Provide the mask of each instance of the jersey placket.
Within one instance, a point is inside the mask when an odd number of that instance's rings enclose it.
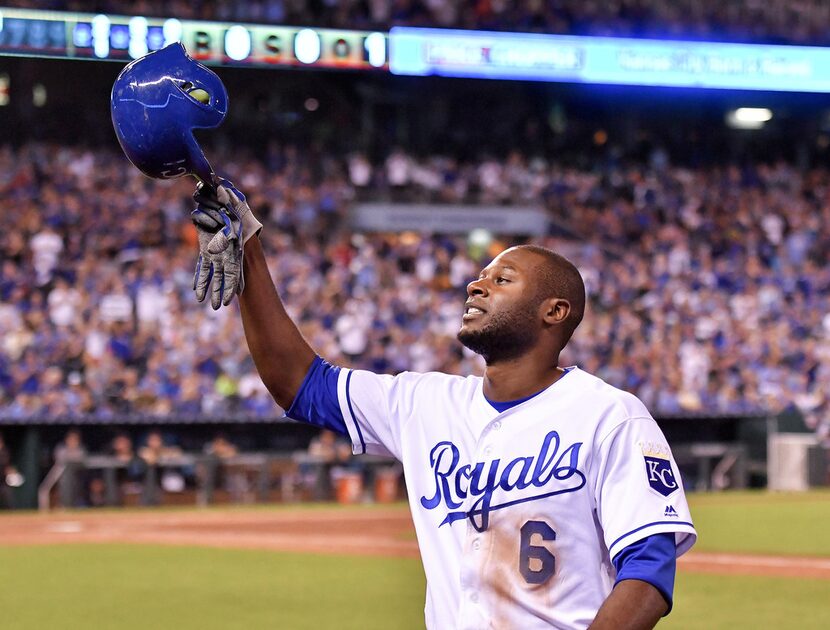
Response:
[[[474,524],[474,519],[482,519],[481,515],[465,518],[466,529],[460,579],[461,587],[461,597],[457,627],[467,630],[478,630],[489,627],[490,621],[485,598],[482,592],[482,572],[486,570],[487,559],[491,552],[492,538],[491,533]],[[498,415],[485,426],[478,440],[471,458],[471,462],[485,462],[484,483],[492,460],[501,458],[503,447],[499,439],[503,423],[503,417],[511,413],[512,408]],[[469,514],[479,497],[469,492],[462,508]]]

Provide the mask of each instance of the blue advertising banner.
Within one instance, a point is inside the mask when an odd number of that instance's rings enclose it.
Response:
[[[568,36],[395,27],[390,32],[390,71],[396,74],[586,83],[777,91],[830,92],[830,48],[617,38]]]

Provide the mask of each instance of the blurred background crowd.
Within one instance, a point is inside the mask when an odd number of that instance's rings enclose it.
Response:
[[[468,162],[437,156],[418,159],[397,148],[378,161],[362,155],[311,157],[295,146],[273,147],[268,159],[243,158],[222,162],[225,174],[244,190],[265,227],[262,234],[281,295],[312,346],[334,363],[385,372],[441,370],[456,373],[478,373],[483,365],[455,341],[467,284],[508,239],[477,247],[464,238],[411,232],[392,234],[357,233],[348,228],[348,211],[355,198],[475,201],[504,205],[535,200],[543,204],[557,229],[537,240],[572,257],[586,279],[590,311],[563,358],[639,395],[655,413],[776,411],[794,403],[816,422],[824,417],[830,385],[830,192],[827,169],[800,170],[785,164],[690,169],[672,166],[658,156],[646,165],[604,163],[593,169],[574,168],[514,151],[505,158]],[[235,307],[214,312],[191,293],[196,239],[190,223],[192,184],[188,179],[162,183],[146,179],[115,152],[34,143],[0,150],[0,195],[7,209],[0,241],[0,417],[154,416],[269,415],[280,413],[259,380],[248,354]]]
[[[830,112],[824,95],[403,77],[383,72],[296,71],[225,66],[218,70],[232,98],[223,126],[199,136],[218,173],[236,182],[265,226],[261,236],[273,275],[287,308],[313,347],[332,363],[390,373],[408,370],[479,374],[484,365],[456,341],[467,284],[504,246],[535,241],[572,258],[586,279],[588,314],[561,358],[639,396],[657,418],[679,418],[685,441],[731,441],[717,422],[725,418],[731,431],[754,419],[789,413],[830,446]],[[192,288],[197,246],[191,220],[193,181],[149,181],[123,158],[109,124],[109,93],[120,64],[0,57],[0,373],[0,506],[9,504],[12,489],[63,461],[74,465],[89,453],[105,453],[121,462],[125,482],[153,490],[154,447],[204,455],[261,450],[287,452],[308,449],[311,435],[290,424],[269,432],[267,422],[283,414],[263,387],[247,351],[236,303],[217,311],[195,301]],[[399,0],[105,1],[4,2],[13,7],[361,29],[386,29],[395,25],[823,45],[830,43],[830,4],[816,0],[675,0],[578,1],[574,0]],[[355,228],[355,209],[364,204],[485,207],[509,214],[523,208],[541,209],[550,228],[530,235],[487,232],[368,231]],[[84,491],[63,490],[62,505],[114,503],[100,476],[83,477]],[[769,119],[752,130],[731,126],[728,115],[740,107],[768,107]],[[347,447],[329,435],[311,444],[310,453],[324,449],[338,466]],[[249,427],[259,421],[267,429],[235,432],[225,442],[219,428]],[[27,427],[46,427],[39,444]],[[193,466],[182,469],[189,484],[198,476]],[[14,467],[21,460],[38,463],[26,471]],[[702,437],[703,416],[713,421]]]
[[[753,42],[809,44],[828,44],[830,36],[825,26],[830,18],[830,6],[821,0],[732,0],[728,2],[708,0],[513,0],[253,0],[242,2],[227,0],[100,0],[10,0],[5,5],[59,10],[198,19],[317,26],[337,28],[368,29],[408,26],[540,32],[565,34],[699,39]]]

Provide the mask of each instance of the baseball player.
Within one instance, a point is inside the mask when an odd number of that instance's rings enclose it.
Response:
[[[503,251],[468,285],[458,339],[486,360],[484,377],[408,372],[393,376],[335,367],[316,355],[286,313],[270,276],[257,234],[261,228],[240,192],[224,180],[215,193],[197,192],[193,218],[199,232],[201,249],[194,288],[200,301],[212,286],[214,308],[239,289],[241,279],[232,262],[243,253],[245,288],[240,294],[241,314],[248,345],[263,382],[290,417],[348,435],[355,453],[391,454],[403,463],[409,500],[427,580],[425,618],[428,629],[467,628],[651,628],[671,609],[676,558],[693,546],[696,536],[678,472],[666,440],[644,405],[636,398],[575,367],[559,367],[558,357],[582,319],[585,303],[584,282],[573,264],[548,249],[524,245]]]

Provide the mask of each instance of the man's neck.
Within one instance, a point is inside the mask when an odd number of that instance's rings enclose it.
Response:
[[[558,380],[566,371],[557,366],[559,356],[553,357],[551,361],[541,361],[539,357],[529,354],[518,358],[490,364],[485,368],[483,390],[484,394],[489,400],[501,402],[516,400],[530,396],[548,387]]]

